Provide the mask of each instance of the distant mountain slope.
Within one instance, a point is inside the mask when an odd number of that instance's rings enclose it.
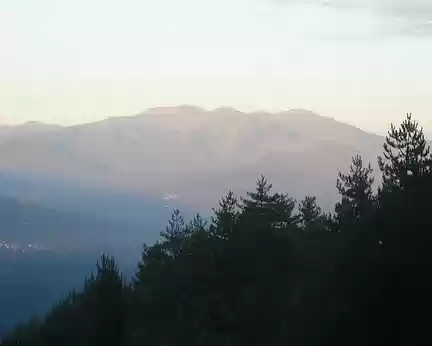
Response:
[[[44,207],[29,201],[21,200],[0,196],[0,220],[1,224],[0,235],[0,252],[8,251],[18,253],[26,252],[31,253],[40,252],[69,254],[73,253],[94,252],[98,253],[105,252],[116,252],[122,254],[128,254],[131,250],[135,250],[135,255],[139,255],[142,242],[152,240],[156,237],[150,237],[142,230],[131,224],[110,222],[89,215],[72,212],[67,213]]]
[[[23,136],[36,135],[43,135],[52,132],[61,130],[62,128],[61,126],[53,125],[47,125],[42,123],[36,122],[29,122],[22,125],[16,126],[0,126],[0,141],[6,141],[11,139],[15,140]]]
[[[54,208],[56,212],[62,212],[68,214],[82,214],[93,217],[100,221],[117,225],[129,225],[135,230],[139,231],[140,241],[154,239],[160,229],[164,226],[172,211],[176,207],[180,207],[185,215],[190,215],[186,209],[182,207],[180,202],[175,200],[172,196],[168,195],[163,199],[158,196],[148,196],[141,194],[116,190],[106,186],[98,188],[96,184],[68,179],[58,175],[46,174],[32,174],[20,171],[2,171],[0,175],[0,190],[1,194],[17,199],[22,202],[35,204],[39,207]]]
[[[149,197],[155,200],[161,200],[166,196],[176,196],[193,210],[208,212],[223,192],[233,188],[240,193],[253,186],[256,177],[261,173],[267,174],[276,187],[287,191],[299,198],[317,191],[320,202],[331,209],[336,197],[335,183],[337,171],[347,169],[352,156],[359,153],[375,165],[377,156],[381,151],[383,138],[331,119],[322,117],[306,110],[294,110],[278,113],[259,112],[247,114],[228,108],[220,108],[213,111],[208,111],[192,106],[153,108],[136,116],[113,118],[95,123],[63,128],[51,129],[42,133],[16,128],[16,135],[4,138],[0,129],[0,172],[10,172],[75,182]]]

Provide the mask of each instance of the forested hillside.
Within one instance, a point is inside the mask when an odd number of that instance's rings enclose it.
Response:
[[[102,345],[106,346],[161,345],[341,345],[427,344],[431,341],[430,316],[432,283],[429,277],[432,262],[431,241],[432,156],[420,126],[409,116],[399,127],[391,127],[378,162],[383,180],[378,191],[373,190],[374,177],[372,167],[359,156],[353,158],[352,165],[335,177],[336,187],[340,197],[333,214],[324,214],[312,195],[296,202],[289,194],[274,191],[270,182],[263,176],[258,178],[255,190],[239,197],[231,191],[222,199],[210,223],[198,216],[186,223],[177,209],[157,244],[145,245],[133,281],[127,282],[112,258],[103,256],[81,290],[73,291],[53,308],[46,318],[21,325],[6,337],[2,345]]]

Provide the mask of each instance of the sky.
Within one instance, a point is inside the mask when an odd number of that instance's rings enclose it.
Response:
[[[385,133],[390,122],[399,122],[408,111],[432,134],[432,2],[428,0],[120,0],[0,0],[0,124],[14,124],[35,121],[67,125],[98,120],[113,116],[131,115],[151,107],[184,104],[198,105],[208,109],[230,106],[246,111],[264,110],[277,111],[295,108],[306,108],[376,133]]]

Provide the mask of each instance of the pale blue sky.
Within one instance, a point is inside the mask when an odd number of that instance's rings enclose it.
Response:
[[[0,123],[19,123],[31,120],[64,124],[87,122],[113,116],[130,115],[146,108],[162,105],[194,104],[209,108],[232,106],[242,110],[307,108],[372,131],[384,132],[390,120],[399,120],[409,111],[432,132],[432,6],[425,0],[206,0],[0,0]]]

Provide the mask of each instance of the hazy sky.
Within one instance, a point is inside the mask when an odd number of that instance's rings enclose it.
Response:
[[[18,123],[31,120],[67,124],[96,120],[111,116],[129,115],[149,107],[189,103],[209,108],[221,106],[233,106],[242,110],[305,108],[378,132],[386,131],[389,120],[400,120],[409,111],[432,133],[432,0],[151,0],[0,0],[0,123]]]

